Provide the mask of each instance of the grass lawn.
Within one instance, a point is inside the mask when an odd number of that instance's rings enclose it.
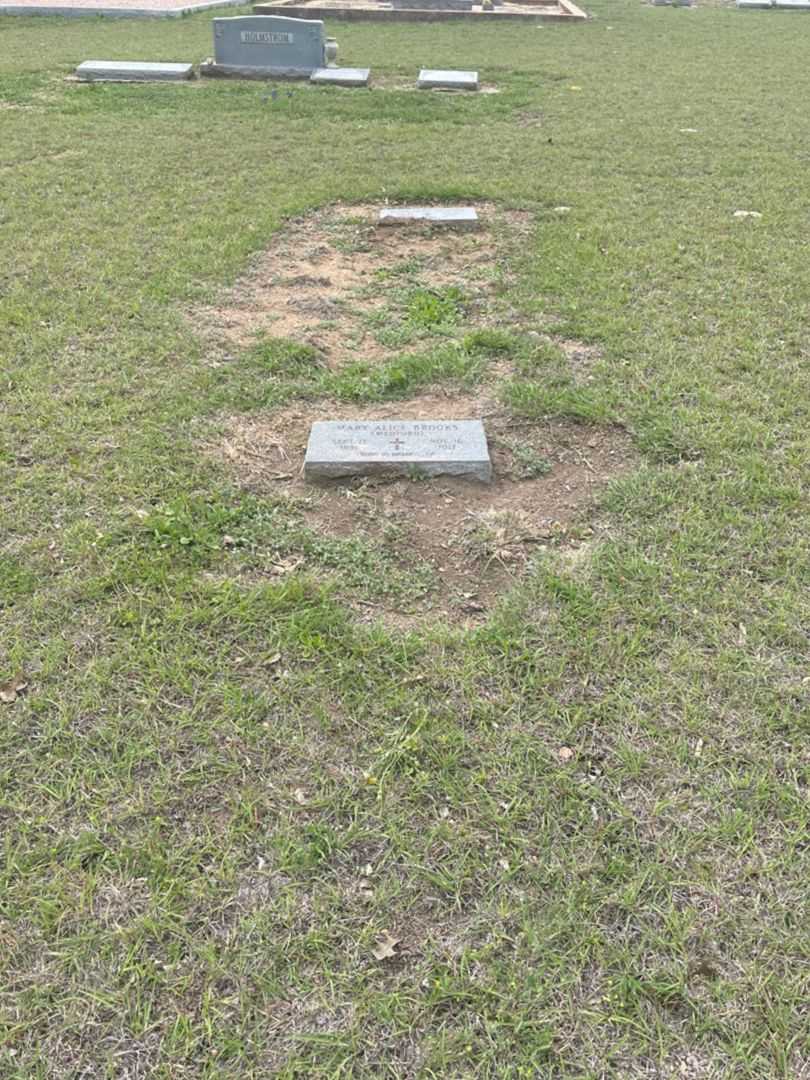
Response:
[[[382,88],[357,92],[298,85],[272,102],[263,84],[214,80],[185,86],[78,85],[64,79],[83,58],[199,61],[210,53],[210,14],[170,22],[4,17],[0,23],[0,634],[0,828],[0,1075],[5,1079],[303,1077],[810,1078],[807,747],[810,728],[810,338],[808,20],[716,7],[654,9],[629,0],[592,0],[586,26],[331,24],[343,65],[370,65]],[[583,437],[612,431],[632,445],[632,465],[579,509],[567,532],[540,544],[481,617],[384,618],[436,585],[436,567],[393,559],[385,536],[328,535],[309,526],[300,498],[248,483],[215,452],[229,426],[311,411],[417,407],[423,393],[486,393],[522,432],[559,422]],[[231,346],[204,318],[304,214],[384,200],[478,202],[522,227],[487,232],[498,255],[459,286],[426,284],[419,259],[370,276],[373,310],[360,330],[381,349],[379,362],[322,368],[311,346],[269,334]],[[498,93],[458,96],[409,91],[418,66],[477,68]],[[559,466],[522,447],[524,464],[541,485]],[[587,379],[578,375],[563,343],[578,342],[591,359]],[[488,322],[468,298],[490,269]],[[339,234],[335,243],[360,257],[364,242]]]

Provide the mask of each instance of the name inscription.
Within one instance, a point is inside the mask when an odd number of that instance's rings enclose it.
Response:
[[[286,32],[256,31],[242,31],[240,35],[240,39],[243,44],[278,44],[285,45],[294,43],[294,34]]]
[[[453,422],[364,423],[336,422],[333,429],[335,433],[329,440],[335,449],[350,454],[359,459],[369,459],[384,458],[391,459],[419,457],[423,458],[450,457],[459,450],[462,444],[454,435],[457,429]]]

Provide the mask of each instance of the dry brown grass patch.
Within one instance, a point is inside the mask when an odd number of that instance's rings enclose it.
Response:
[[[525,235],[532,227],[533,215],[520,211],[505,211],[490,205],[478,205],[483,227],[464,232],[426,227],[379,227],[376,223],[379,205],[338,205],[295,219],[280,231],[266,250],[254,258],[246,274],[212,306],[191,312],[197,331],[201,327],[215,347],[227,349],[248,347],[264,335],[294,340],[317,349],[326,364],[335,369],[352,360],[381,361],[397,354],[398,349],[381,344],[368,317],[385,305],[387,289],[413,281],[427,287],[457,286],[463,290],[473,321],[490,322],[483,312],[491,307],[498,276],[505,274],[516,236]]]

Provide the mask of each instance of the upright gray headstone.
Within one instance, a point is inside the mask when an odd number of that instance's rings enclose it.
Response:
[[[193,65],[189,63],[150,63],[146,62],[89,60],[81,63],[76,69],[76,76],[83,81],[181,81],[193,78]]]
[[[201,75],[227,75],[256,78],[275,77],[309,78],[314,71],[327,66],[326,38],[323,21],[297,19],[281,16],[256,16],[219,17],[213,20],[214,42],[214,61],[201,64]]]
[[[378,420],[374,421],[320,421],[312,424],[303,470],[307,479],[316,481],[368,475],[416,475],[431,476],[447,474],[488,482],[492,479],[492,469],[483,424],[477,420]]]

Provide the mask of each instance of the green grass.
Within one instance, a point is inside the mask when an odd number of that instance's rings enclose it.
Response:
[[[392,84],[414,77],[418,65],[478,68],[500,93],[468,97],[386,90],[348,92],[303,86],[272,104],[258,83],[84,87],[63,80],[86,57],[198,61],[210,52],[210,17],[154,22],[4,18],[0,84],[0,686],[24,669],[30,686],[15,704],[1,704],[0,1075],[15,1080],[60,1077],[663,1077],[796,1078],[808,1075],[808,867],[810,311],[806,178],[810,147],[804,20],[707,6],[685,11],[593,0],[584,27],[332,24],[344,64],[367,64]],[[611,487],[597,510],[609,533],[576,562],[552,544],[477,631],[437,622],[406,632],[360,621],[347,601],[387,594],[404,601],[430,585],[420,565],[405,573],[380,545],[328,540],[305,529],[297,506],[246,493],[198,448],[226,414],[334,396],[350,402],[406,397],[431,384],[472,385],[498,355],[515,362],[500,397],[519,416],[565,415],[626,425],[644,464]],[[407,307],[420,332],[386,366],[314,372],[296,343],[266,343],[218,365],[183,312],[215,298],[293,215],[336,201],[492,200],[534,215],[505,286],[515,328],[483,331],[448,294]],[[588,386],[575,385],[556,351],[528,345],[522,328],[553,315],[553,335],[600,346]],[[384,929],[400,940],[395,958],[378,961],[371,952]],[[274,580],[268,566],[304,555],[303,569]]]

